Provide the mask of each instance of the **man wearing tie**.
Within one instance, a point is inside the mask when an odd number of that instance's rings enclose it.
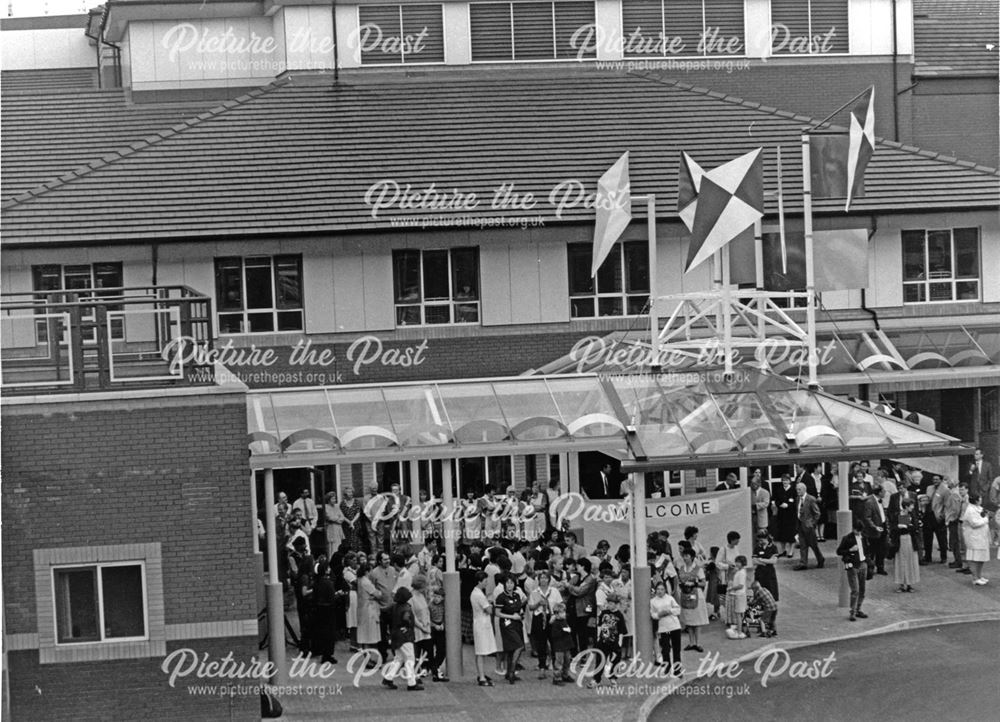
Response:
[[[983,453],[981,449],[976,449],[974,453],[974,458],[973,462],[970,466],[968,488],[970,495],[978,495],[981,499],[985,499],[991,483],[994,477],[994,472],[992,464],[984,459]]]
[[[849,583],[850,593],[850,612],[849,621],[856,621],[856,618],[867,618],[867,614],[861,611],[861,606],[864,600],[866,587],[868,560],[865,539],[862,533],[864,526],[863,522],[859,520],[853,523],[853,531],[842,538],[836,552],[842,559]]]
[[[816,534],[816,526],[820,517],[820,512],[816,498],[806,493],[806,485],[800,482],[796,487],[797,495],[796,505],[797,515],[797,530],[799,538],[800,562],[793,570],[807,570],[808,553],[811,548],[817,560],[817,568],[823,568],[825,560],[818,546]]]
[[[887,523],[886,512],[881,501],[885,490],[880,486],[874,486],[870,497],[865,501],[861,511],[860,520],[863,525],[863,534],[868,543],[875,569],[873,570],[871,562],[867,566],[867,578],[871,579],[875,573],[885,576],[887,573],[884,568],[885,556],[885,544],[887,533]]]
[[[300,494],[300,498],[295,501],[292,506],[292,510],[300,510],[303,518],[308,524],[311,529],[315,529],[317,525],[318,517],[316,504],[311,497],[309,488],[303,488]]]
[[[619,485],[612,479],[612,465],[606,462],[603,466],[597,479],[595,479],[586,495],[591,499],[608,499],[617,498],[616,494]]]

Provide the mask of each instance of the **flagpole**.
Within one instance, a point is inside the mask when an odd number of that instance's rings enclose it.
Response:
[[[762,219],[758,219],[754,224],[755,277],[755,286],[757,291],[763,291],[765,286],[763,254],[762,227]],[[759,339],[764,339],[765,335],[765,325],[764,316],[766,309],[766,301],[763,295],[757,297],[757,305],[759,314],[758,319],[758,335]]]
[[[781,145],[776,146],[777,154],[778,196],[779,232],[781,252],[782,269],[782,273],[787,275],[788,271],[787,266],[787,256],[786,235],[783,196],[783,172],[781,150]]]
[[[658,364],[659,354],[659,321],[657,307],[658,290],[656,281],[657,277],[656,219],[655,214],[655,194],[646,195],[647,209],[648,249],[649,265],[650,309],[650,331],[651,351],[650,366]]]
[[[816,326],[815,301],[815,280],[813,246],[813,231],[810,144],[809,133],[804,131],[801,137],[803,178],[803,209],[807,304],[806,308],[807,320],[808,364],[808,383],[810,387],[818,387],[817,372]]]
[[[723,328],[725,359],[725,372],[728,376],[733,374],[732,331],[731,297],[730,280],[730,260],[729,247],[724,254],[720,251],[722,270],[722,285],[721,294],[723,310]]]

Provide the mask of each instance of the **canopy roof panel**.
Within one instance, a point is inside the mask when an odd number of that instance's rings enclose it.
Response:
[[[604,377],[592,374],[259,391],[248,393],[248,439],[254,467],[349,463],[377,460],[571,451],[628,447],[634,460],[624,464],[624,471],[735,465],[790,458],[826,460],[873,457],[958,454],[957,440],[850,400],[839,398],[755,368],[741,367],[729,377],[720,368],[682,374],[626,374]]]

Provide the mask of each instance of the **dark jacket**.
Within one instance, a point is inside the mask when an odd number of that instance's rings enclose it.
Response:
[[[857,548],[857,540],[853,531],[841,539],[836,551],[845,565],[848,564],[855,567],[860,563],[860,554]],[[866,561],[870,559],[867,549],[864,549]],[[862,545],[867,540],[862,538]]]
[[[589,574],[581,580],[577,586],[569,585],[568,590],[573,600],[577,619],[581,619],[587,617],[596,617],[597,607],[596,598],[597,582],[592,574]]]
[[[859,516],[864,526],[862,533],[867,539],[877,539],[885,533],[888,523],[888,515],[886,512],[886,522],[882,523],[878,508],[881,504],[880,500],[873,496],[869,496],[863,503],[861,507]],[[881,532],[876,529],[877,526],[882,526]]]
[[[391,623],[390,627],[391,631],[391,644],[393,649],[398,650],[404,643],[413,643],[415,639],[414,634],[414,621],[412,609],[409,603],[397,603],[392,606],[390,614]]]

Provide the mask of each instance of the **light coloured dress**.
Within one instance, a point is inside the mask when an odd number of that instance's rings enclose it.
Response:
[[[325,530],[328,554],[331,554],[337,551],[344,539],[344,534],[343,525],[345,518],[338,503],[334,505],[328,504],[324,504],[325,518]]]
[[[377,644],[381,641],[379,620],[380,616],[379,591],[368,574],[358,580],[358,615],[357,640],[359,644]]]
[[[680,622],[683,627],[693,627],[706,625],[709,621],[704,591],[703,587],[696,587],[695,592],[697,599],[697,607],[690,609],[686,608],[681,604]],[[703,568],[695,561],[690,567],[682,563],[678,569],[679,581],[682,585],[686,582],[700,582],[704,585],[706,578]]]
[[[345,582],[349,585],[350,589],[348,599],[348,605],[346,611],[346,627],[350,629],[358,627],[358,604],[357,579],[355,571],[350,567],[345,567],[342,575]]]
[[[984,562],[989,561],[990,541],[988,517],[982,515],[983,507],[969,503],[962,518],[962,529],[966,548],[965,561]]]
[[[484,591],[478,586],[473,589],[470,598],[473,616],[473,635],[475,654],[479,656],[494,654],[497,650],[496,641],[490,613],[491,607]]]

